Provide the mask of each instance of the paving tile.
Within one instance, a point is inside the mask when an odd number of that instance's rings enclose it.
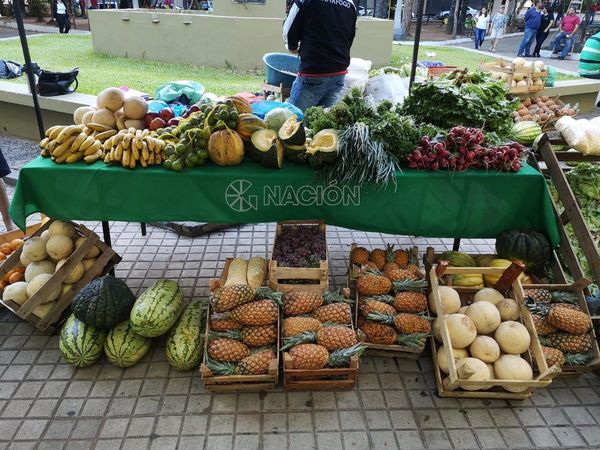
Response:
[[[437,410],[415,410],[414,413],[420,428],[423,429],[440,429],[444,428],[444,425]]]
[[[532,445],[526,433],[523,429],[519,428],[501,428],[500,431],[503,437],[505,442],[512,448],[531,448]]]
[[[236,450],[260,450],[260,440],[258,435],[237,435],[235,439],[235,443],[234,448]]]
[[[72,381],[64,395],[66,397],[73,397],[77,398],[86,397],[91,389],[93,384],[93,381]]]
[[[30,441],[28,442],[14,442],[10,444],[9,450],[33,450],[37,444],[36,441]]]
[[[62,397],[65,390],[67,386],[67,382],[63,381],[47,381],[44,385],[40,394],[39,393],[39,397],[50,398],[58,398]]]
[[[161,401],[161,397],[139,397],[134,412],[135,415],[142,415],[153,414],[157,412]]]
[[[114,398],[110,406],[108,411],[107,416],[130,416],[135,408],[136,398]]]
[[[322,433],[316,433],[317,449],[330,450],[343,450],[343,446],[341,434],[337,432],[322,432]]]
[[[531,440],[536,448],[554,448],[561,446],[552,433],[549,428],[528,428],[527,431]]]
[[[315,430],[318,431],[328,431],[339,430],[340,426],[338,416],[336,412],[314,412]]]
[[[191,413],[207,413],[210,409],[211,395],[189,395],[187,405],[186,412]]]
[[[363,419],[362,413],[359,411],[340,411],[339,414],[342,430],[361,430],[365,429],[365,423]]]
[[[176,450],[177,446],[178,439],[173,437],[158,437],[152,441],[150,449],[153,450]]]
[[[41,441],[38,446],[36,450],[62,450],[66,444],[66,441],[62,440],[50,440],[46,441]]]
[[[492,414],[493,419],[498,427],[513,427],[520,426],[519,422],[513,411],[510,409],[495,409]]]
[[[91,398],[93,399],[88,399],[84,406],[80,416],[95,417],[103,417],[105,414],[109,404],[110,398]]]
[[[228,450],[233,449],[233,436],[229,435],[225,436],[208,436],[206,443],[206,448],[213,450]]]
[[[279,450],[287,448],[287,435],[283,434],[265,434],[262,436],[263,448],[265,450]]]
[[[399,448],[396,442],[395,436],[392,431],[375,431],[369,433],[370,440],[371,444],[371,448],[376,449],[392,450]]]
[[[14,398],[36,398],[43,386],[43,382],[35,381],[29,382],[22,382],[18,389],[14,394]]]
[[[287,396],[288,406],[288,410],[292,411],[297,410],[304,410],[304,411],[312,409],[313,403],[314,405],[312,392],[288,392]]]
[[[584,407],[564,407],[562,409],[573,425],[595,425],[596,423],[594,419]]]
[[[263,414],[263,433],[285,433],[287,429],[287,416],[284,414]]]
[[[466,428],[469,426],[467,422],[465,413],[460,410],[439,410],[440,414],[442,418],[444,424],[446,428]]]
[[[50,422],[44,434],[44,439],[59,439],[64,438],[69,436],[71,432],[75,425],[75,420],[66,419],[64,420],[54,420]]]
[[[162,400],[163,401],[162,406],[160,410],[160,414],[180,414],[184,412],[186,407],[187,400],[187,396],[181,395],[174,395],[172,396],[164,396]]]
[[[313,422],[312,413],[303,413],[300,412],[296,413],[288,413],[288,428],[290,432],[308,431],[312,431],[314,429]]]
[[[166,394],[170,395],[183,394],[187,394],[189,391],[191,378],[173,378],[168,381],[166,390]]]
[[[257,412],[261,410],[261,403],[259,394],[249,393],[247,394],[239,394],[237,404],[237,412]]]
[[[313,410],[336,410],[336,405],[335,396],[334,392],[321,392],[313,396]]]
[[[582,426],[577,428],[589,446],[596,447],[600,446],[600,434],[597,426],[588,426],[586,427]]]
[[[129,421],[121,419],[106,419],[103,425],[102,429],[100,433],[100,437],[103,438],[121,437],[125,436],[126,429]]]
[[[184,436],[179,439],[178,450],[196,450],[204,448],[204,436],[196,436],[190,437]]]
[[[42,419],[27,419],[23,420],[19,429],[13,438],[16,440],[27,440],[38,439],[42,434],[48,423],[48,420]]]
[[[378,410],[376,411],[366,411],[365,414],[367,423],[369,430],[387,430],[392,429],[390,418],[387,410]]]
[[[94,445],[94,441],[86,440],[72,440],[66,443],[65,450],[90,450],[92,449]]]
[[[71,435],[71,439],[77,439],[94,438],[97,434],[102,422],[101,419],[79,419]]]
[[[479,442],[481,448],[485,449],[489,449],[506,448],[505,444],[503,444],[503,440],[498,430],[493,428],[481,428],[479,429],[475,429],[474,432]]]
[[[552,427],[551,429],[554,434],[562,446],[566,447],[573,446],[582,446],[586,445],[584,440],[578,433],[576,429],[572,427]]]
[[[527,427],[530,426],[541,426],[545,424],[545,423],[542,417],[539,413],[535,408],[518,408],[514,410],[514,411],[522,424]]]
[[[65,417],[71,417],[79,415],[80,411],[82,410],[85,399],[63,399],[60,403],[56,412],[56,416]]]
[[[463,450],[470,449],[479,449],[479,446],[475,437],[472,431],[468,429],[451,429],[453,430],[448,430],[448,434],[452,443],[454,444],[454,448]]]
[[[150,438],[128,438],[124,440],[121,450],[146,450],[150,443]]]
[[[129,426],[126,433],[126,437],[148,437],[153,433],[153,429],[155,421],[155,417],[133,417],[129,422]],[[159,433],[158,431],[155,433],[161,436],[166,433]]]
[[[260,433],[260,416],[256,414],[238,414],[236,417],[235,431],[237,434],[242,433]],[[236,444],[237,447],[237,441]]]
[[[399,448],[402,449],[413,450],[424,449],[423,441],[422,440],[419,431],[415,430],[404,430],[402,431],[396,431],[395,433]]]
[[[115,383],[112,381],[104,381],[100,380],[95,382],[91,391],[90,394],[91,397],[111,397],[115,389]]]
[[[195,415],[190,416],[185,416],[183,420],[183,424],[181,432],[182,435],[202,435],[206,434],[207,424],[208,420],[207,416]]]
[[[278,392],[272,392],[274,393],[268,392],[263,399],[263,407],[265,411],[279,411],[287,409],[287,403],[286,394]]]
[[[210,419],[209,430],[209,434],[218,434],[233,433],[235,420],[235,416],[227,414],[219,415],[213,414]]]
[[[411,405],[415,408],[430,408],[434,407],[433,401],[429,392],[424,390],[419,391],[408,391],[408,395],[410,400]]]
[[[362,449],[366,449],[370,448],[369,439],[369,435],[365,432],[344,432],[343,435],[344,448],[349,449],[355,449],[357,450]]]
[[[11,400],[6,406],[2,414],[2,418],[16,418],[25,417],[28,411],[34,402],[34,400],[29,399],[25,400]]]
[[[541,415],[545,421],[549,425],[565,425],[569,424],[569,420],[561,408],[539,408],[538,410]]]
[[[237,394],[222,394],[213,397],[212,411],[217,412],[233,412],[236,410],[237,398]]]
[[[452,444],[445,430],[427,430],[423,432],[423,436],[426,443],[428,449],[452,449]]]
[[[1,439],[5,439],[10,440],[13,436],[21,424],[21,420],[15,419],[2,419],[0,422],[0,435]]]
[[[372,390],[374,391],[361,391],[360,394],[362,404],[364,409],[378,409],[382,407],[385,403],[382,391],[378,391]]]

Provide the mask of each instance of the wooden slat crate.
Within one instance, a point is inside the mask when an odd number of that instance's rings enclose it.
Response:
[[[214,278],[209,280],[209,289],[211,292],[216,289],[225,285],[229,271],[229,267],[234,258],[227,258],[220,278]],[[267,273],[263,285],[268,285],[269,278],[268,265],[269,267],[268,259],[266,262],[267,269]]]
[[[269,286],[274,290],[281,292],[299,291],[316,292],[325,292],[329,289],[328,278],[328,251],[326,246],[326,260],[321,260],[319,268],[309,268],[281,267],[276,260],[271,259],[269,266]],[[324,221],[287,221],[276,224],[276,235],[273,249],[278,238],[281,234],[283,228],[287,225],[312,226],[319,226],[326,239],[326,227]],[[312,283],[293,284],[284,282],[288,280],[310,280]]]
[[[531,337],[531,345],[530,350],[535,356],[538,372],[534,372],[534,379],[525,381],[517,380],[496,379],[484,381],[472,381],[459,378],[448,329],[445,320],[442,320],[441,335],[449,366],[449,375],[443,374],[439,367],[437,359],[438,343],[433,337],[431,338],[434,367],[439,394],[443,397],[478,398],[507,399],[526,399],[531,395],[534,389],[546,387],[561,370],[557,365],[548,368],[539,343],[537,333],[529,310],[525,305],[523,287],[517,279],[524,266],[515,264],[506,269],[496,268],[449,267],[444,263],[433,266],[429,273],[431,287],[437,311],[444,311],[438,292],[439,285],[438,280],[443,274],[481,274],[500,275],[500,279],[497,285],[507,297],[515,299],[520,306],[521,314],[520,320],[527,328]],[[470,304],[473,296],[480,288],[459,287],[454,289],[460,294],[462,306]],[[477,385],[486,387],[490,390],[467,391],[461,388]],[[510,392],[504,389],[505,386],[516,388],[527,388],[521,392]],[[528,351],[524,356],[533,367],[531,355]],[[508,287],[503,289],[500,285]]]
[[[56,271],[48,281],[37,292],[21,305],[9,300],[0,302],[19,317],[33,324],[37,329],[48,334],[53,334],[66,316],[75,294],[91,281],[100,276],[107,274],[122,259],[110,247],[100,240],[96,234],[83,225],[73,223],[79,235],[86,237],[84,243],[69,256],[65,264]],[[58,298],[49,312],[42,317],[36,316],[35,309],[42,305],[49,293],[62,284],[63,281],[94,245],[100,249],[100,254],[91,268],[87,270],[82,278],[74,285],[72,289]],[[12,254],[0,268],[0,279],[13,268],[19,265],[22,247]],[[32,235],[39,236],[52,224],[54,220],[49,220]]]
[[[543,289],[551,291],[564,291],[576,293],[579,300],[579,305],[586,314],[590,317],[590,313],[584,292],[585,288],[591,283],[585,279],[581,279],[576,282],[571,284],[556,284],[552,285],[546,284],[540,284],[524,286],[524,289]],[[577,376],[584,373],[595,371],[600,369],[600,350],[596,334],[592,326],[592,330],[588,333],[591,339],[592,345],[591,351],[593,359],[588,364],[579,366],[571,366],[563,365],[561,373],[557,376]]]
[[[206,329],[205,332],[204,360],[200,367],[200,373],[202,381],[206,390],[212,392],[255,392],[275,389],[278,383],[279,375],[279,368],[280,328],[279,317],[277,324],[277,339],[275,353],[276,357],[271,360],[268,373],[263,375],[234,375],[226,376],[214,375],[210,369],[204,364],[208,357],[207,351],[209,339],[210,327],[210,305],[207,311]]]
[[[312,390],[316,391],[349,389],[353,389],[357,383],[359,368],[359,357],[355,355],[351,359],[349,368],[328,368],[316,370],[295,369],[292,359],[288,352],[284,352],[283,355],[284,366],[283,370],[284,376],[284,385],[287,390]]]
[[[525,94],[543,91],[546,79],[548,75],[548,71],[535,72],[533,68],[529,69],[522,67],[516,67],[512,64],[507,63],[502,59],[497,59],[495,63],[481,63],[478,69],[487,72],[503,73],[509,75],[506,81],[508,93],[513,94]],[[513,87],[511,86],[513,79],[516,74],[523,76],[523,80],[526,81],[527,85],[523,87]],[[539,86],[533,84],[538,80],[542,80],[543,84]]]

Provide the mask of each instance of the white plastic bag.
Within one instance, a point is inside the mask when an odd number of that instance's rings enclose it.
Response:
[[[372,61],[359,58],[351,58],[350,64],[348,68],[348,72],[345,77],[344,85],[342,90],[341,99],[354,88],[359,88],[363,94],[369,78],[369,72],[372,66]]]
[[[592,141],[594,138],[595,125],[586,119],[575,120],[570,116],[563,116],[556,122],[555,126],[556,130],[560,132],[569,146],[584,154],[592,154]]]
[[[409,82],[409,78],[401,77],[396,73],[386,73],[386,70],[389,71],[397,72],[398,69],[386,67],[381,69],[379,75],[373,77],[368,81],[365,92],[366,95],[370,95],[377,104],[385,100],[389,100],[394,104],[403,103],[405,97],[409,94],[409,90],[408,86]]]

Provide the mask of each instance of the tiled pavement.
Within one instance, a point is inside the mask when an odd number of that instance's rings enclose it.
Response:
[[[276,392],[241,394],[210,394],[203,390],[198,372],[178,372],[170,368],[164,357],[164,339],[156,342],[151,352],[138,364],[125,370],[116,368],[103,359],[89,368],[78,370],[62,362],[57,346],[58,338],[43,335],[5,311],[0,313],[0,448],[19,449],[229,449],[343,449],[548,448],[600,448],[600,378],[593,375],[555,381],[549,389],[537,392],[527,401],[458,400],[437,398],[431,362],[426,356],[417,362],[397,359],[362,358],[358,388],[344,392],[284,392],[280,387]],[[269,225],[246,226],[191,240],[150,226],[146,237],[141,236],[138,224],[112,223],[111,228],[115,250],[124,257],[116,272],[137,293],[162,276],[178,280],[188,298],[206,296],[208,280],[218,275],[227,256],[269,255],[274,227]],[[422,251],[430,244],[441,250],[451,245],[449,240],[404,238],[332,228],[327,232],[332,270],[330,276],[336,287],[344,286],[347,256],[351,242],[374,246],[389,242],[405,246],[415,243]],[[490,252],[490,242],[467,242],[464,248],[469,251]],[[99,232],[99,224],[89,224]]]

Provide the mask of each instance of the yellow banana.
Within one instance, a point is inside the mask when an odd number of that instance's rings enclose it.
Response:
[[[65,154],[72,153],[70,152],[72,143],[73,143],[77,136],[72,136],[67,138],[64,142],[57,146],[52,153],[56,158],[58,158]]]
[[[50,137],[50,136],[54,131],[59,130],[59,131],[64,127],[60,125],[56,125],[51,127],[50,127],[45,131],[45,135],[46,137]]]
[[[76,151],[80,149],[82,144],[86,140],[88,136],[84,133],[83,132],[79,134],[78,134],[72,145],[72,150]]]
[[[114,136],[111,137],[104,141],[103,146],[106,150],[110,150],[114,145]]]
[[[148,129],[144,129],[142,132],[142,136],[143,138],[150,135],[150,130]]]
[[[59,164],[64,163],[70,154],[69,153],[65,153],[55,159],[55,163]]]
[[[155,165],[161,165],[162,163],[162,154],[160,153],[155,153]]]
[[[137,130],[135,127],[131,127],[129,128],[128,129],[128,133],[132,135],[134,138]]]
[[[91,155],[88,155],[84,157],[84,161],[89,164],[94,162],[101,158],[103,153],[101,149],[97,149],[99,150],[95,153]]]
[[[41,149],[45,149],[50,141],[51,140],[47,137],[40,141],[39,146]]]
[[[91,122],[87,124],[87,127],[95,131],[99,132],[103,132],[111,130],[113,130],[113,128],[100,124]]]
[[[85,152],[90,146],[94,144],[95,140],[93,136],[88,136],[80,146],[79,150],[83,151]]]
[[[141,158],[140,161],[141,166],[144,167],[144,168],[148,166],[148,164],[144,158]]]
[[[51,140],[55,140],[64,129],[68,127],[66,126],[55,126],[57,127],[52,127],[52,131],[50,132],[48,136]]]
[[[41,154],[42,157],[46,157],[50,156],[50,154],[48,150],[46,149],[42,149],[40,154]]]
[[[136,160],[132,157],[131,156],[130,161],[129,168],[131,169],[135,169],[136,165]]]
[[[153,138],[149,136],[144,139],[144,142],[148,143],[147,144],[148,148],[150,152],[154,152],[154,138]]]
[[[122,160],[121,160],[123,166],[128,167],[130,162],[130,151],[129,149],[125,149],[124,151],[123,149]]]
[[[70,125],[72,126],[65,127],[56,138],[57,143],[61,144],[67,140],[69,138],[76,133],[78,134],[79,132],[79,128],[75,125]]]
[[[85,126],[82,132],[89,136],[93,134],[94,132],[95,131],[90,128],[86,126]]]
[[[150,155],[148,161],[148,165],[155,165],[155,153],[150,153]]]
[[[81,159],[82,155],[80,152],[70,153],[67,157],[65,161],[67,163],[73,163],[78,161]]]
[[[47,145],[46,150],[47,150],[52,154],[53,151],[58,145],[55,140],[51,140]]]
[[[136,160],[135,161],[139,160],[140,156],[140,152],[135,144],[131,146],[131,151],[132,159]]]
[[[102,142],[111,137],[117,134],[117,131],[112,129],[110,130],[98,133],[95,137],[96,139]]]
[[[148,145],[144,140],[143,145],[143,146],[141,154],[141,161],[147,161],[149,158],[149,152]]]
[[[106,164],[110,164],[112,162],[111,155],[110,153],[107,153],[104,158],[104,163]]]
[[[123,153],[124,149],[122,143],[119,143],[116,148],[115,151],[114,157],[113,159],[117,161],[121,161],[123,156]]]
[[[133,135],[131,134],[125,134],[125,135],[122,142],[123,147],[127,149],[130,148],[131,142],[133,138]]]
[[[84,153],[85,156],[88,156],[94,154],[99,150],[102,150],[102,145],[100,141],[95,141]]]

